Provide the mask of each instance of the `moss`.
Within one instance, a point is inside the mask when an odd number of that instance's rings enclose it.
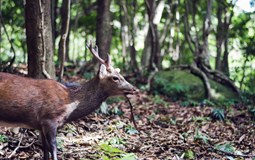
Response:
[[[161,71],[156,74],[155,75],[152,81],[151,86],[151,90],[152,92],[162,94],[167,96],[174,100],[187,100],[187,99],[199,101],[205,99],[205,91],[203,83],[201,79],[187,71],[183,71],[178,70],[174,71]],[[232,99],[236,99],[237,98],[235,94],[234,94],[232,90],[212,80],[210,80],[211,87],[212,89],[213,99],[218,100]]]

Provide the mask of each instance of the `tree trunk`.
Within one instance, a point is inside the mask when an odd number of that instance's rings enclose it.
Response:
[[[128,50],[129,48],[128,49],[129,43],[129,31],[128,33],[129,29],[129,25],[128,27],[129,20],[126,3],[124,0],[121,0],[119,1],[120,5],[120,14],[121,30],[121,34],[120,34],[122,46],[122,56],[123,60],[122,67],[125,71],[126,66],[125,68],[125,63],[127,55]]]
[[[198,57],[201,58],[202,63],[208,67],[210,68],[210,64],[209,61],[210,57],[209,50],[208,39],[211,28],[211,17],[212,5],[212,1],[214,0],[208,0],[207,3],[207,8],[206,15],[203,26],[203,43],[201,50],[199,47]]]
[[[216,48],[217,52],[215,64],[215,69],[219,71],[221,70],[221,60],[222,54],[221,56],[222,50],[222,46],[224,35],[223,24],[222,20],[223,8],[222,0],[220,0],[218,4],[217,13],[218,24],[217,24],[216,41]]]
[[[229,76],[229,72],[228,57],[229,53],[228,48],[229,28],[233,15],[233,10],[235,3],[236,2],[230,1],[231,2],[226,2],[226,0],[220,0],[218,4],[217,12],[217,16],[218,22],[216,36],[217,51],[216,62],[216,70],[223,72],[226,76]],[[223,56],[222,54],[223,48],[224,49]]]
[[[26,34],[27,38],[28,58],[28,76],[35,78],[51,78],[55,79],[55,69],[53,59],[53,42],[52,33],[51,4],[51,0],[26,0],[25,11]]]
[[[66,55],[67,45],[66,43],[69,31],[70,13],[70,0],[63,0],[61,10],[61,38],[59,44],[59,59],[60,67],[59,65],[60,70],[59,77],[58,77],[60,82],[61,81],[63,76],[64,70],[64,64]]]
[[[110,8],[111,0],[97,0],[97,5],[98,5],[97,9],[97,13],[96,32],[96,38],[98,47],[99,55],[104,59],[108,58],[107,57],[107,54],[109,54],[110,50],[111,43],[112,37],[111,17]]]
[[[56,18],[57,20],[58,14],[57,16],[58,4],[58,0],[52,0],[51,5],[52,11],[52,15],[51,20],[52,18],[51,22],[52,20],[52,30],[53,34],[52,32],[53,46],[53,52],[55,48],[56,37],[58,36],[57,25]]]
[[[131,36],[131,41],[129,42],[130,52],[130,60],[131,68],[136,75],[137,76],[141,75],[140,74],[140,70],[138,66],[138,64],[136,58],[137,52],[135,46],[135,41],[136,31],[135,18],[134,20],[135,15],[137,12],[137,4],[136,0],[133,0],[132,4],[131,15],[132,18],[130,30]]]
[[[147,0],[145,1],[147,10],[148,16],[149,29],[145,40],[145,46],[142,57],[142,66],[148,68],[149,71],[156,70],[158,70],[160,67],[161,69],[160,58],[160,52],[159,37],[158,32],[157,25],[158,24],[154,23],[155,11],[157,7],[156,6],[156,1],[152,0]]]
[[[226,36],[224,43],[224,48],[225,48],[222,61],[221,62],[221,70],[225,75],[229,77],[230,73],[229,75],[229,68],[228,57],[229,53],[228,48],[228,37],[229,35],[227,31]]]

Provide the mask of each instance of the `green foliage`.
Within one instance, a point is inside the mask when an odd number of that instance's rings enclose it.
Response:
[[[155,95],[153,98],[153,102],[156,104],[164,106],[167,106],[169,103],[164,100],[163,98],[158,95]]]
[[[64,130],[69,133],[71,133],[75,135],[76,134],[78,134],[77,129],[74,125],[70,124],[66,124],[64,127]]]
[[[163,94],[169,97],[174,100],[186,99],[190,98],[194,98],[193,94],[200,94],[204,92],[204,90],[200,91],[199,90],[198,84],[202,85],[201,81],[198,80],[200,79],[184,71],[163,71],[165,72],[161,72],[157,73],[153,79],[153,82],[151,88],[153,92]],[[193,92],[192,93],[192,94],[189,93]]]
[[[133,126],[129,125],[128,124],[125,128],[125,130],[128,134],[133,135],[134,134],[138,134],[139,133]]]
[[[8,141],[8,137],[4,135],[0,134],[0,143],[4,143]]]
[[[195,153],[191,150],[187,150],[186,152],[185,150],[184,157],[186,159],[195,159]]]
[[[255,105],[255,93],[247,92],[243,92],[241,98],[241,100],[244,104],[249,105]]]
[[[225,113],[224,109],[218,108],[214,108],[211,114],[211,116],[214,120],[218,120],[223,121],[225,118]]]
[[[89,80],[93,78],[94,76],[95,75],[91,72],[85,72],[83,76],[85,79]]]
[[[208,117],[203,117],[196,116],[192,117],[192,120],[195,122],[202,123],[206,121],[210,121],[211,119]]]
[[[112,105],[110,104],[117,103],[125,100],[124,99],[123,97],[122,97],[112,97],[108,98],[106,102],[108,103],[106,104]]]
[[[115,137],[111,138],[108,142],[108,144],[113,145],[127,144],[126,143],[124,140],[124,139],[118,137]]]
[[[156,115],[157,114],[153,113],[147,117],[148,121],[151,123],[156,119]]]
[[[217,105],[212,101],[206,99],[202,101],[202,105],[206,106],[210,106],[213,107]]]
[[[104,114],[109,114],[109,108],[106,102],[103,102],[100,107],[100,112]]]
[[[111,110],[110,109],[110,113],[113,114],[120,116],[124,114],[125,113],[116,106]]]
[[[255,106],[251,106],[253,107],[249,107],[249,112],[251,115],[253,119],[254,122],[255,120]]]
[[[194,141],[201,141],[205,143],[208,143],[209,138],[208,137],[208,136],[202,133],[197,129],[196,129],[194,137]]]
[[[62,151],[64,147],[64,139],[61,139],[57,137],[56,139],[57,143],[57,148]]]
[[[182,101],[181,100],[180,105],[184,107],[193,106],[197,106],[200,104],[198,102],[190,99],[186,100]]]
[[[115,147],[112,147],[111,145],[104,143],[99,146],[100,153],[101,151],[103,155],[97,156],[103,159],[104,160],[136,160],[137,158],[137,156],[135,154],[131,153],[126,153],[126,152],[119,149]]]
[[[216,149],[226,152],[230,153],[234,153],[235,151],[235,150],[234,146],[230,143],[223,143],[225,144],[220,144],[215,146]]]
[[[114,105],[116,104],[120,102],[120,101],[124,101],[124,98],[122,97],[110,97],[112,98],[108,98],[106,102],[107,103],[103,103],[100,108],[100,112],[104,114],[110,114],[119,115],[123,115],[124,113],[121,109],[120,110],[118,105]],[[109,108],[108,104],[109,105],[113,105],[114,106],[113,108]]]

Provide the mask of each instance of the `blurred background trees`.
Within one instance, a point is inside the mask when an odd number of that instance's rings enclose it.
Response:
[[[166,95],[174,90],[178,93],[186,92],[187,88],[194,90],[188,83],[179,83],[191,74],[197,77],[204,89],[204,98],[210,99],[215,97],[215,92],[219,91],[222,87],[215,85],[215,83],[226,87],[237,96],[242,92],[255,93],[255,59],[255,17],[254,0],[249,1],[233,0],[206,1],[198,0],[145,0],[141,1],[135,0],[124,1],[108,0],[70,0],[70,23],[67,23],[66,8],[67,0],[32,0],[21,1],[1,0],[0,5],[1,30],[0,39],[0,70],[12,72],[16,69],[28,67],[28,75],[37,78],[59,77],[61,70],[61,63],[64,62],[65,75],[79,74],[87,78],[89,72],[94,72],[95,62],[86,49],[86,43],[91,40],[97,43],[100,54],[104,59],[109,52],[116,66],[117,66],[144,89],[153,88],[158,91],[163,90]],[[60,43],[65,29],[68,29],[64,43]],[[175,83],[173,79],[180,76],[179,82]],[[66,48],[65,55],[61,50]],[[74,68],[70,72],[69,68]]]

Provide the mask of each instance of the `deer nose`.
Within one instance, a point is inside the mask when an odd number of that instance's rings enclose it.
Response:
[[[132,92],[133,94],[137,94],[141,91],[140,90],[134,87],[132,88]]]

